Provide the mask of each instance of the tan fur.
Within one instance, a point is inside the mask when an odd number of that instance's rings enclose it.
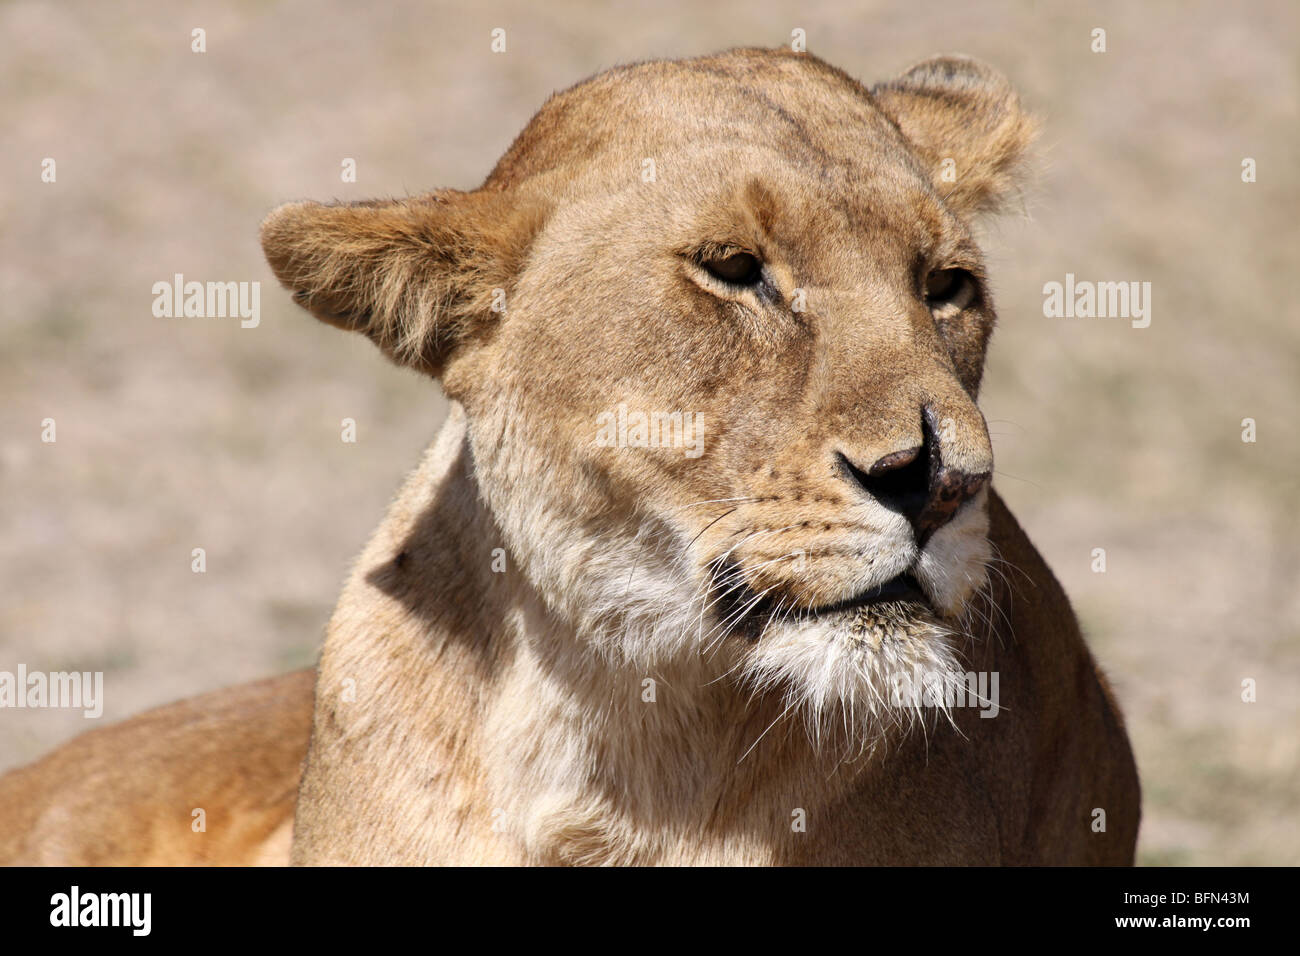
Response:
[[[305,670],[252,684],[218,691],[148,711],[123,722],[85,733],[37,762],[0,777],[0,864],[103,865],[282,864],[287,858],[296,790],[309,732],[314,671]],[[195,830],[198,809],[204,810],[203,830]]]
[[[360,558],[332,618],[318,672],[311,741],[299,791],[291,855],[296,863],[573,863],[596,864],[1131,863],[1140,809],[1136,771],[1118,712],[1056,581],[995,493],[983,489],[927,539],[851,480],[842,462],[866,466],[930,441],[921,420],[929,415],[943,467],[973,477],[992,472],[991,444],[975,400],[994,316],[969,218],[1012,197],[1035,127],[1000,74],[962,58],[932,59],[873,91],[809,55],[743,49],[700,60],[644,63],[611,71],[550,99],[478,191],[342,206],[301,203],[277,209],[262,227],[268,262],[297,300],[327,322],[366,333],[395,360],[440,376],[454,412]],[[992,720],[971,709],[897,708],[881,696],[911,666],[954,682],[964,669],[999,673],[1002,711]],[[595,440],[600,416],[618,407],[698,413],[703,444],[697,458],[676,447],[604,447]],[[930,603],[808,616],[906,571],[915,575]],[[762,290],[720,284],[700,263],[736,251],[754,253],[765,268]],[[959,266],[977,277],[977,292],[953,307],[926,305],[926,274]],[[177,766],[165,784],[185,790],[191,768]],[[1106,810],[1106,831],[1093,832],[1094,810]],[[185,746],[183,731],[158,745]]]

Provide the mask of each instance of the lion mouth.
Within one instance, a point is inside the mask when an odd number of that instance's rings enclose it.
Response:
[[[767,596],[757,597],[742,585],[723,589],[716,602],[720,609],[725,631],[753,642],[759,639],[768,621],[778,616],[789,622],[807,622],[844,616],[869,614],[874,610],[929,619],[934,614],[934,607],[916,578],[908,571],[878,585],[866,589],[854,596],[834,603],[807,608],[783,608],[782,603]]]
[[[824,617],[886,603],[916,605],[922,610],[933,610],[932,605],[916,578],[910,572],[904,572],[889,580],[866,590],[848,599],[804,611],[801,616],[807,618]]]

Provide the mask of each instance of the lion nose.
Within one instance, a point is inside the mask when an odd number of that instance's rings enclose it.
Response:
[[[840,453],[839,457],[849,480],[864,490],[883,506],[904,516],[912,527],[918,546],[924,546],[933,533],[951,520],[961,506],[980,491],[988,481],[990,474],[972,474],[943,464],[938,438],[930,424],[928,415],[922,419],[923,444],[884,455],[864,470]]]

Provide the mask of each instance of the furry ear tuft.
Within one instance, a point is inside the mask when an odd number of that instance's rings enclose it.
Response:
[[[879,108],[892,118],[930,169],[935,186],[947,203],[965,215],[997,211],[1021,191],[1027,175],[1026,164],[1039,127],[1037,119],[1022,111],[1018,96],[1005,75],[970,57],[940,56],[918,63],[896,79],[877,85],[870,91]]]
[[[495,291],[507,288],[520,269],[543,218],[541,211],[503,192],[445,190],[412,199],[328,205],[314,202],[291,203],[274,210],[261,225],[261,241],[266,258],[278,280],[292,293],[294,300],[320,319],[341,328],[363,332],[395,362],[438,376],[453,349],[492,325]]]

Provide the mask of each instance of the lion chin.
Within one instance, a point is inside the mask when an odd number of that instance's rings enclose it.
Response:
[[[837,613],[831,616],[789,621],[768,627],[753,647],[743,673],[756,690],[783,692],[787,713],[801,717],[812,740],[821,747],[833,740],[869,752],[887,739],[891,731],[905,732],[929,716],[949,715],[941,693],[936,709],[922,705],[923,696],[910,692],[918,683],[952,690],[964,685],[964,671],[956,648],[958,635],[925,606],[909,602],[887,602]]]
[[[948,529],[921,554],[913,573],[923,592],[914,598],[885,600],[818,615],[791,615],[767,622],[751,646],[740,671],[755,690],[782,693],[787,713],[801,718],[812,741],[821,748],[836,743],[846,751],[871,753],[895,735],[944,719],[952,723],[951,702],[962,699],[968,684],[962,649],[976,638],[969,624],[978,615],[972,608],[987,582],[991,554],[985,509],[978,507]]]

